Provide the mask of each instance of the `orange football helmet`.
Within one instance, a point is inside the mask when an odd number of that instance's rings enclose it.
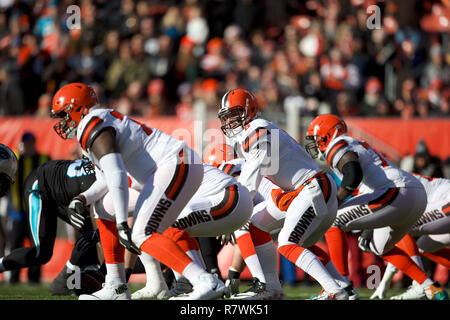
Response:
[[[310,124],[307,131],[307,135],[305,138],[306,142],[305,144],[305,148],[312,157],[316,158],[319,152],[324,152],[332,140],[341,135],[347,133],[347,127],[344,121],[338,117],[334,115],[330,114],[324,114],[316,117]]]
[[[233,159],[237,158],[237,156],[233,148],[227,144],[223,144],[223,145],[213,147],[206,151],[203,157],[203,162],[211,165],[215,167],[219,167],[222,164]]]
[[[256,116],[258,109],[257,101],[254,95],[248,91],[243,89],[235,89],[227,92],[222,98],[218,114],[218,116],[221,122],[221,128],[224,134],[230,138],[238,134],[243,130],[245,125],[252,121]]]
[[[92,106],[99,104],[97,96],[93,88],[82,83],[71,83],[64,86],[57,91],[53,98],[52,104],[51,117],[56,118],[62,118],[54,127],[55,132],[64,139],[73,139],[76,135],[76,130],[81,120],[89,111]]]

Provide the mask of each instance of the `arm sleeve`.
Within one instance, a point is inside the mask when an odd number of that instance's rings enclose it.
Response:
[[[95,168],[96,174],[96,181],[92,184],[90,188],[81,194],[85,197],[86,201],[86,205],[89,205],[100,199],[102,197],[108,192],[108,188],[103,174],[97,167]]]
[[[110,153],[103,156],[100,160],[100,165],[104,173],[105,180],[108,190],[111,194],[113,200],[113,204],[116,217],[116,223],[119,224],[127,221],[128,213],[129,192],[128,187],[128,177],[121,155],[118,153]]]

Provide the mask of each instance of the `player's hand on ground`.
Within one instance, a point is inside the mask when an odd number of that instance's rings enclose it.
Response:
[[[384,285],[380,284],[376,289],[375,291],[370,297],[371,300],[376,299],[382,299],[386,298],[386,287]]]
[[[123,222],[117,225],[117,227],[119,236],[119,240],[120,244],[131,252],[139,255],[141,254],[141,250],[134,244],[131,238],[131,230],[126,222]]]

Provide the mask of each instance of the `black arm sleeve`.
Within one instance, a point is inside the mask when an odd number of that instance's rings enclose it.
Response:
[[[350,161],[346,163],[345,163],[342,168],[343,179],[342,180],[341,187],[349,191],[354,191],[362,181],[363,175],[362,169],[358,161]]]

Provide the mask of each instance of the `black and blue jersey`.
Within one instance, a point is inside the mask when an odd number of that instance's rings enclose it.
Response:
[[[60,206],[68,206],[71,201],[74,197],[87,190],[95,181],[95,172],[91,166],[91,163],[86,159],[78,159],[76,160],[55,160],[49,161],[39,166],[36,170],[36,175],[38,182],[38,191],[43,200],[50,200],[54,201]]]

